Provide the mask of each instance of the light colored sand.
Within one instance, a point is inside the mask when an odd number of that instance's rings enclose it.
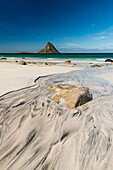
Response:
[[[83,71],[79,71],[62,75],[61,74],[40,78],[33,87],[28,88],[14,92],[8,94],[0,97],[0,165],[0,170],[70,170],[113,170],[113,87],[107,82],[102,79],[95,77],[103,72],[103,68],[99,69],[89,68],[91,69],[84,69]],[[74,85],[89,87],[93,95],[94,99],[86,104],[75,109],[70,109],[66,107],[65,103],[58,103],[51,100],[52,92],[48,90],[49,86],[59,82],[60,83],[66,81],[68,82],[73,81]]]
[[[79,70],[83,69],[78,67],[62,66],[55,65],[53,66],[45,66],[27,65],[20,65],[15,63],[11,63],[1,62],[0,65],[0,95],[4,94],[5,93],[10,91],[15,90],[26,87],[27,86],[33,85],[35,79],[41,76],[52,74],[59,73],[64,73],[75,70]]]
[[[113,84],[113,70],[111,70],[102,74],[101,74],[97,76],[106,80],[112,84]]]

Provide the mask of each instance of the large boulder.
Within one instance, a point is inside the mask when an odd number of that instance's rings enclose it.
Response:
[[[22,65],[26,65],[26,62],[22,60],[21,60],[17,62],[19,63],[18,64]]]
[[[65,101],[66,105],[70,108],[72,109],[76,107],[80,106],[91,100],[92,100],[92,95],[88,88],[82,87],[72,86],[65,84],[59,84],[57,85],[56,85],[48,87],[49,90],[54,92],[56,94],[52,97],[52,101],[53,100],[59,103],[59,102],[64,101]]]

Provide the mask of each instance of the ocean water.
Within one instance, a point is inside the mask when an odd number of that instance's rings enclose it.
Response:
[[[15,53],[11,54],[0,54],[0,58],[4,58],[4,57],[8,59],[6,60],[0,60],[4,62],[5,61],[11,62],[13,60],[18,60],[33,61],[37,63],[38,64],[42,63],[43,62],[54,62],[58,63],[63,64],[65,60],[70,60],[73,62],[71,63],[76,63],[80,66],[83,66],[89,63],[101,63],[105,62],[105,59],[109,58],[113,59],[113,53],[69,53],[53,54],[16,54],[18,53],[14,54]]]
[[[16,54],[12,53],[14,54],[0,54],[0,57],[20,58],[41,58],[45,59],[50,58],[65,59],[101,59],[112,58],[113,60],[113,53],[69,53],[53,54]]]

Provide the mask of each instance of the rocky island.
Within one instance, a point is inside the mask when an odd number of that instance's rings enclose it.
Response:
[[[43,49],[39,52],[37,53],[60,53],[54,46],[52,43],[48,42],[47,43],[44,49]]]

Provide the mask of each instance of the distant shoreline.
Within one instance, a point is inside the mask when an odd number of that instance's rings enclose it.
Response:
[[[47,54],[51,55],[55,54],[53,55],[61,55],[65,54],[70,55],[70,54],[74,55],[83,54],[81,55],[86,55],[86,54],[88,55],[93,54],[91,55],[100,54],[113,54],[113,51],[112,53],[110,52],[103,52],[105,53],[101,52],[100,53],[98,52],[99,53],[95,52],[92,53],[88,52],[90,53],[85,52],[87,53],[82,52],[78,53],[79,52],[75,53],[43,53],[29,52],[24,52],[26,53],[22,52],[24,53],[19,52],[15,53],[14,51],[14,53],[13,52],[9,53],[0,53],[0,55],[7,55],[10,54],[8,55],[12,54],[21,55],[19,54],[26,55],[31,54],[35,55],[39,54],[40,55],[49,55]],[[2,56],[0,56],[0,57],[1,57]]]

